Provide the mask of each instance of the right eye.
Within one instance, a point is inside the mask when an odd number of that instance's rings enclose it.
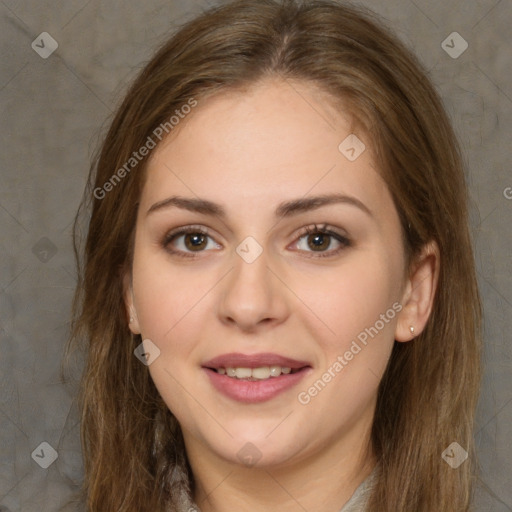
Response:
[[[170,252],[179,256],[190,257],[194,257],[193,253],[204,252],[205,250],[218,249],[222,247],[213,240],[205,229],[198,227],[191,226],[183,228],[179,228],[167,234],[163,242],[163,246]]]

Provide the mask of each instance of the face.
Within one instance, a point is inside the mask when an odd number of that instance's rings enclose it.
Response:
[[[210,455],[239,464],[251,457],[263,466],[291,465],[324,449],[360,438],[371,426],[378,386],[392,350],[404,288],[405,263],[399,218],[390,195],[368,151],[370,143],[362,133],[355,133],[368,149],[363,151],[348,136],[354,133],[348,113],[332,109],[326,97],[311,84],[268,81],[243,92],[231,92],[207,98],[152,152],[138,212],[132,273],[126,287],[126,303],[135,318],[131,325],[133,332],[141,334],[150,353],[156,346],[160,353],[148,368],[159,392],[181,425],[188,451],[198,446]]]

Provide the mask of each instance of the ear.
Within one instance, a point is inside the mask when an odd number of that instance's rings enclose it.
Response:
[[[125,305],[128,318],[128,326],[130,330],[133,334],[141,334],[141,332],[134,303],[134,299],[132,285],[131,272],[127,270],[123,274],[123,297]]]
[[[411,340],[418,336],[424,329],[430,315],[433,305],[438,282],[440,259],[440,255],[438,246],[436,242],[431,241],[424,246],[419,256],[416,258],[411,267],[409,276],[406,283],[401,303],[403,307],[399,314],[395,332],[395,340],[399,342],[406,342]]]

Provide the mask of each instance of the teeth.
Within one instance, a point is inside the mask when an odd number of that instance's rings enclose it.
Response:
[[[235,370],[235,374],[236,378],[240,379],[249,378],[252,376],[252,370],[249,368],[236,368]]]
[[[271,366],[265,366],[251,369],[243,367],[231,368],[219,368],[215,370],[220,374],[239,379],[264,380],[273,377],[277,377],[283,374],[287,374],[291,373],[291,367]]]
[[[252,369],[252,374],[251,376],[257,379],[266,379],[270,377],[271,373],[271,371],[269,367],[259,367],[261,368],[256,368]]]
[[[281,367],[277,366],[271,366],[270,369],[270,374],[272,377],[276,377],[280,375],[281,371]]]

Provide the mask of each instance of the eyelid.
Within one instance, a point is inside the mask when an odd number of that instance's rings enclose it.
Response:
[[[200,225],[188,225],[186,226],[182,226],[165,233],[163,239],[165,241],[163,242],[173,240],[171,239],[177,235],[192,233],[197,233],[210,236],[210,230]]]
[[[298,237],[302,237],[307,234],[322,233],[340,237],[348,240],[348,235],[342,233],[339,229],[334,227],[327,224],[319,225],[315,223],[315,224],[310,225],[300,229]]]

